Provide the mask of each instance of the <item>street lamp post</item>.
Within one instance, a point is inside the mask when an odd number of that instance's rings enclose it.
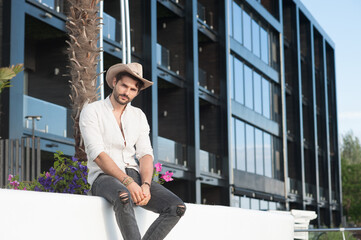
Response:
[[[25,118],[28,120],[32,120],[32,138],[34,141],[35,135],[35,118],[38,122],[42,117],[43,116],[26,116]]]

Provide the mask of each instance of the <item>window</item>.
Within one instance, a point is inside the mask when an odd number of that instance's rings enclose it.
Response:
[[[261,20],[256,17],[254,17],[246,12],[241,5],[239,5],[234,1],[229,2],[229,35],[259,58],[268,65],[271,65],[273,68],[278,69],[279,61],[279,57],[277,53],[277,49],[279,49],[279,41],[276,33],[275,37],[271,36],[267,28],[263,28],[262,25]],[[272,64],[270,64],[270,56],[272,57]],[[274,52],[270,55],[271,48]]]
[[[232,198],[232,205],[231,206],[239,208],[237,207],[240,207],[240,197],[238,196],[233,195]]]
[[[283,180],[282,156],[281,155],[281,140],[264,131],[235,118],[233,118],[234,132],[232,135],[232,150],[231,157],[233,162],[233,168],[239,170],[281,180]]]
[[[229,87],[230,85],[230,91],[231,99],[235,99],[234,88],[234,66],[233,68],[234,64],[234,59],[233,55],[230,54],[229,57],[229,76],[230,82]]]
[[[252,20],[252,52],[258,57],[260,57],[260,28],[258,24],[255,20]]]
[[[247,160],[246,159],[247,164],[246,166],[247,172],[254,173],[255,173],[255,153],[254,134],[254,127],[253,127],[250,125],[246,124],[246,140],[247,152],[246,156]]]
[[[241,202],[240,207],[246,209],[250,209],[250,198],[243,196],[245,197],[242,197],[240,198]]]
[[[235,87],[234,91],[235,93],[235,100],[240,103],[243,104],[244,104],[244,84],[243,63],[239,60],[236,58],[234,58],[234,69]]]
[[[263,154],[263,134],[261,130],[257,129],[255,129],[255,143],[256,161],[256,173],[260,175],[264,175],[264,171]]]
[[[263,102],[263,116],[269,119],[271,118],[270,113],[271,106],[270,95],[270,85],[269,81],[263,78],[262,81],[262,92]]]
[[[251,201],[251,209],[255,210],[259,210],[260,208],[260,201],[261,200],[257,199],[252,198]]]
[[[268,201],[262,200],[260,200],[260,210],[269,210],[269,206]]]
[[[201,171],[208,172],[210,171],[209,162],[209,155],[211,155],[207,152],[203,150],[200,150],[199,156],[200,160],[200,167]]]
[[[277,93],[278,88],[273,86],[269,80],[261,77],[261,75],[254,71],[240,60],[234,56],[230,55],[229,65],[230,89],[230,94],[232,99],[241,104],[242,104],[269,119],[276,120],[279,109],[275,106],[273,108],[273,101],[278,102],[277,99],[274,100],[270,97]]]
[[[261,57],[262,61],[263,61],[267,64],[269,64],[269,40],[267,31],[261,27],[260,30],[261,49]]]
[[[279,20],[279,1],[265,0],[256,0],[261,3],[264,8],[278,20]]]
[[[236,144],[236,169],[245,171],[246,169],[246,165],[245,158],[246,160],[245,151],[245,123],[241,122],[243,121],[236,120]]]
[[[277,206],[276,202],[269,202],[269,210],[277,210]]]
[[[232,12],[233,10],[232,5],[234,4],[233,1],[234,0],[228,0],[228,18],[229,34],[231,36],[233,36],[233,16]]]
[[[270,49],[271,55],[271,60],[272,58],[271,67],[272,67],[278,71],[279,71],[279,38],[278,34],[272,33],[270,37],[271,44],[271,51]]]
[[[251,19],[249,15],[245,12],[243,10],[243,16],[242,21],[243,19],[243,38],[244,42],[243,43],[244,47],[245,47],[251,51],[252,51],[252,40],[251,23]]]
[[[233,11],[232,15],[233,21],[232,27],[233,25],[233,38],[242,44],[242,10],[240,6],[234,2],[233,3]]]
[[[236,154],[235,154],[237,149],[236,146],[236,119],[233,119],[233,131],[231,135],[231,153],[232,167],[235,168],[236,168]]]
[[[253,72],[254,91],[254,109],[257,113],[262,114],[262,85],[261,76],[255,72]]]
[[[249,67],[245,65],[244,67],[245,91],[245,106],[251,109],[253,109],[253,84],[252,71]]]
[[[265,176],[270,177],[272,177],[272,153],[271,149],[272,145],[271,140],[271,135],[267,133],[264,133],[264,152]]]
[[[241,208],[245,209],[262,210],[281,210],[285,208],[282,205],[282,204],[276,202],[259,199],[247,197],[248,196],[241,196],[243,197],[235,198],[234,198],[233,202],[234,202],[233,206],[238,206]]]
[[[103,26],[104,24],[103,31],[103,36],[106,38],[110,39],[114,41],[116,41],[116,19],[108,14],[104,12],[103,15]]]

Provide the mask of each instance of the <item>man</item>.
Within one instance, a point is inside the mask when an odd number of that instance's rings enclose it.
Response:
[[[88,181],[91,185],[91,194],[103,197],[112,204],[115,212],[117,223],[125,240],[137,240],[141,238],[135,217],[133,206],[137,205],[149,210],[160,214],[144,235],[143,239],[164,239],[171,230],[177,223],[186,210],[185,206],[182,200],[158,183],[152,181],[153,169],[153,152],[149,137],[149,126],[145,114],[138,108],[131,106],[130,102],[138,95],[140,91],[154,84],[143,78],[142,64],[134,63],[127,64],[116,64],[109,68],[106,75],[107,84],[113,89],[112,94],[105,99],[86,105],[81,112],[79,125],[84,140],[88,161],[89,174]],[[134,158],[138,158],[139,166]]]

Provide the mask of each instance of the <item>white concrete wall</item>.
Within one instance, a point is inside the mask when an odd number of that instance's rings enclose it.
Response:
[[[68,239],[85,240],[109,240],[122,239],[116,223],[112,207],[103,199],[99,197],[81,196],[77,195],[48,193],[0,189],[0,240],[32,239],[41,240],[45,239],[60,240]],[[288,240],[293,239],[294,225],[294,218],[289,214],[250,210],[229,207],[187,204],[187,210],[184,216],[166,239],[171,240],[197,239],[204,240],[243,239],[258,240]],[[143,235],[157,215],[136,206],[135,211],[140,230]]]

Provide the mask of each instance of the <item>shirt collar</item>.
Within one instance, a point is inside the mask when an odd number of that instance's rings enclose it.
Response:
[[[114,109],[114,108],[111,102],[110,98],[111,94],[105,99],[105,104],[109,109],[113,111]],[[129,102],[126,106],[124,112],[129,108],[128,105],[131,105],[131,102]]]

